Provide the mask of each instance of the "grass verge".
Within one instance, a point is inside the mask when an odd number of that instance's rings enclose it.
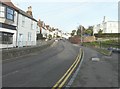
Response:
[[[109,56],[112,54],[112,51],[104,49],[99,48],[95,48],[95,50],[104,55]]]

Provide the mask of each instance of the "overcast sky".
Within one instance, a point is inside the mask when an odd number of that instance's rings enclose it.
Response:
[[[103,16],[106,16],[108,20],[113,21],[117,21],[118,19],[118,1],[116,0],[106,0],[106,2],[104,2],[104,0],[70,0],[12,0],[12,2],[18,6],[23,10],[26,11],[28,6],[32,6],[33,14],[34,18],[38,20],[39,18],[47,24],[51,26],[52,27],[58,28],[64,32],[70,32],[75,29],[76,29],[78,25],[82,25],[86,27],[91,26],[89,25],[94,25],[102,22],[103,18]]]

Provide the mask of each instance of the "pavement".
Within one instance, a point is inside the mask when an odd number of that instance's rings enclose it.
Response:
[[[75,46],[67,41],[68,40],[61,40],[56,43],[40,52],[38,52],[26,55],[26,56],[16,58],[8,60],[4,60],[2,64],[2,86],[5,87],[52,87],[65,73],[75,60],[76,56],[77,56],[79,51],[79,47]]]
[[[90,48],[84,47],[81,46],[81,47],[84,51],[84,56],[82,64],[76,77],[71,87],[78,87],[82,89],[86,88],[84,87],[90,87],[88,88],[94,89],[94,88],[91,87],[96,87],[95,89],[99,89],[101,87],[107,87],[104,89],[109,89],[111,87],[115,89],[119,89],[114,87],[118,87],[118,53],[114,53],[110,56],[105,56]],[[96,58],[98,60],[92,60],[92,58]]]

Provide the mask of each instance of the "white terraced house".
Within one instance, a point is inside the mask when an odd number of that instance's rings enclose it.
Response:
[[[39,28],[38,34],[41,33],[45,39],[46,37],[47,39],[47,29],[44,22],[42,20],[41,22],[39,18],[38,23],[38,25],[40,29]]]
[[[28,7],[28,11],[26,12],[20,9],[15,6],[14,5],[10,0],[6,0],[9,2],[5,2],[4,0],[0,0],[0,48],[15,47],[20,47],[27,46],[36,45],[36,37],[37,33],[36,33],[38,28],[37,25],[37,20],[34,19],[32,15],[32,7]]]
[[[103,21],[103,22],[99,24],[93,26],[93,30],[94,34],[98,33],[100,29],[103,30],[103,33],[119,33],[118,30],[118,21],[107,21],[105,15]]]
[[[0,0],[0,48],[12,47],[16,47],[16,40],[17,30],[17,26],[18,22],[17,24],[18,18],[18,11],[16,7],[10,2],[3,2],[3,0]]]
[[[17,37],[17,45],[18,47],[29,46],[36,45],[37,30],[38,28],[37,24],[37,20],[35,20],[32,16],[32,7],[30,7],[32,6],[28,7],[28,9],[27,13],[19,9],[18,22]]]

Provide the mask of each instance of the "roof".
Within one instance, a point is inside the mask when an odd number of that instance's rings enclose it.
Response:
[[[17,10],[19,9],[15,6],[14,5],[12,2],[8,2],[8,0],[0,0],[0,4],[1,3],[13,8],[13,9]]]
[[[20,9],[17,10],[19,10],[19,14],[20,12],[23,16],[24,15],[29,18],[37,22],[37,20],[32,17],[32,16],[28,14],[24,11]]]
[[[35,19],[30,15],[24,11],[17,7],[9,0],[0,0],[0,4],[1,3],[10,7],[14,9],[23,15],[37,22],[37,20]]]
[[[106,21],[109,22],[119,22],[117,21]]]

